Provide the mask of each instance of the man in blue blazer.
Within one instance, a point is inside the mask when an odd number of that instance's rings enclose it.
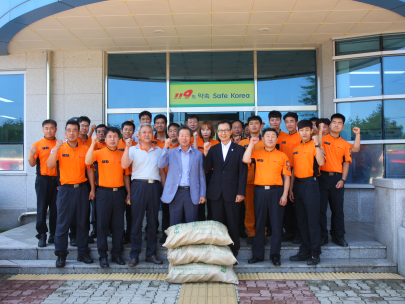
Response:
[[[198,220],[198,204],[205,204],[206,187],[205,172],[203,166],[203,154],[190,146],[192,135],[192,130],[185,126],[178,128],[177,134],[180,147],[169,149],[172,140],[170,138],[166,139],[164,149],[158,160],[158,168],[164,168],[169,167],[165,185],[161,199],[162,202],[169,204],[170,216],[170,226],[182,223],[184,215],[186,223],[193,222]]]
[[[243,147],[236,144],[231,141],[232,130],[231,123],[226,120],[219,122],[217,131],[221,143],[211,147],[209,142],[204,143],[204,157],[203,164],[206,171],[213,169],[212,175],[207,192],[207,198],[211,200],[211,205],[213,216],[213,220],[221,222],[227,225],[230,237],[234,243],[230,248],[236,258],[240,247],[239,232],[239,216],[240,204],[244,199],[246,190],[247,176],[247,165],[242,162],[243,155],[245,151]]]

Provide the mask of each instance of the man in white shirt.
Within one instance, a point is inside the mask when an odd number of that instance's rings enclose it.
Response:
[[[153,134],[153,130],[150,124],[144,123],[139,126],[138,132],[139,138],[139,144],[136,146],[132,146],[132,139],[126,139],[126,145],[121,164],[123,169],[127,169],[132,163],[131,190],[131,199],[132,221],[130,262],[128,263],[129,267],[135,267],[139,262],[139,256],[141,251],[142,239],[142,224],[146,209],[147,211],[147,242],[146,257],[145,261],[157,264],[164,263],[156,257],[157,238],[156,235],[158,215],[161,193],[165,182],[166,176],[165,169],[158,169],[158,160],[161,153],[162,149],[152,144]]]

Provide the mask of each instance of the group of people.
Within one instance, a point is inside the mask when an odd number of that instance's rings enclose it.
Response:
[[[90,119],[84,116],[66,121],[64,140],[56,140],[57,123],[53,120],[45,120],[42,125],[45,137],[32,145],[29,160],[31,166],[36,166],[37,217],[38,247],[46,247],[48,228],[46,222],[47,209],[49,208],[49,243],[55,243],[56,267],[65,267],[69,236],[71,245],[78,247],[78,262],[93,263],[88,246],[96,238],[101,268],[109,268],[107,236],[112,236],[111,261],[121,265],[126,264],[122,257],[124,243],[131,242],[129,268],[139,263],[142,241],[142,228],[146,233],[146,262],[163,264],[156,256],[158,227],[162,230],[161,244],[166,240],[165,230],[172,225],[213,219],[226,225],[233,243],[230,247],[236,258],[240,247],[240,238],[247,238],[247,243],[252,245],[252,258],[247,262],[256,263],[264,260],[265,237],[271,235],[271,248],[270,259],[275,266],[281,265],[280,257],[281,241],[290,241],[301,246],[298,253],[290,257],[290,261],[307,261],[307,265],[317,265],[320,261],[321,247],[329,242],[326,214],[328,203],[332,212],[330,233],[333,242],[340,246],[348,246],[344,236],[344,186],[351,161],[351,153],[360,151],[360,128],[354,127],[356,138],[353,145],[342,139],[339,134],[344,129],[345,117],[336,113],[329,119],[298,120],[298,114],[289,111],[283,118],[279,111],[271,111],[268,116],[270,127],[263,129],[264,123],[259,115],[249,117],[246,126],[240,121],[223,120],[218,123],[216,133],[212,121],[200,122],[197,115],[189,115],[184,126],[171,122],[167,127],[167,118],[163,115],[152,116],[149,111],[139,113],[140,124],[136,132],[134,122],[130,120],[122,123],[121,128],[91,125]],[[281,131],[282,118],[289,133]],[[158,218],[160,205],[162,212],[162,219],[160,224]],[[143,227],[145,212],[147,225]],[[90,234],[90,223],[94,226]],[[219,141],[214,139],[217,132]]]

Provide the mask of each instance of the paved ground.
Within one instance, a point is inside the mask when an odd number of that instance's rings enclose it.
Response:
[[[384,279],[348,280],[241,280],[234,293],[234,285],[222,284],[212,284],[208,287],[203,284],[169,284],[162,280],[70,280],[67,275],[65,280],[8,280],[12,275],[0,275],[0,303],[8,304],[15,303],[40,303],[47,304],[70,303],[92,303],[103,304],[111,303],[160,304],[195,303],[286,304],[310,304],[314,303],[327,304],[378,303],[405,304],[405,280]]]

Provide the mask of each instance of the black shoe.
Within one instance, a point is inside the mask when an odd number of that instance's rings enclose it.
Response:
[[[281,255],[274,255],[270,257],[270,259],[272,262],[274,266],[279,266],[281,265],[280,256]]]
[[[46,247],[46,241],[47,237],[46,233],[44,233],[40,234],[37,238],[38,238],[38,247]]]
[[[80,254],[77,258],[78,263],[79,262],[83,262],[84,263],[89,264],[93,263],[93,260],[88,254],[84,256],[80,256]]]
[[[297,253],[299,254],[289,257],[290,261],[306,261],[311,258],[311,255],[309,254]]]
[[[164,244],[166,242],[167,236],[166,234],[163,234],[161,238],[159,239],[159,243]]]
[[[312,253],[310,259],[307,260],[307,265],[316,265],[320,263],[320,257],[318,253]]]
[[[58,256],[56,263],[56,267],[58,268],[65,267],[66,258],[66,254],[62,253],[59,253]]]
[[[126,264],[124,260],[119,256],[120,257],[112,257],[111,261],[114,262],[119,265],[124,265]]]
[[[128,243],[126,236],[123,236],[122,240],[122,244],[124,245]]]
[[[260,259],[258,258],[254,257],[248,260],[249,265],[250,264],[254,264],[260,262],[264,261],[262,260],[264,259]]]
[[[48,244],[53,244],[54,242],[54,235],[50,234],[48,238]]]
[[[320,246],[324,246],[329,243],[328,238],[328,236],[324,236],[326,237],[321,237],[321,242]]]
[[[88,237],[88,244],[92,244],[96,242],[94,240],[92,237]]]
[[[344,236],[339,236],[335,235],[333,236],[332,237],[332,242],[338,245],[339,246],[344,247],[348,247],[348,243],[345,241]]]
[[[253,242],[254,237],[248,237],[247,240],[247,244],[252,244]]]
[[[302,243],[302,239],[300,235],[297,233],[292,241],[293,244],[300,244]]]
[[[294,238],[294,234],[288,233],[284,234],[281,238],[281,242],[283,242],[292,241]]]
[[[74,238],[73,236],[70,240],[70,245],[74,247],[77,247],[77,244],[75,236]]]
[[[93,225],[93,229],[90,234],[89,237],[94,238],[92,239],[97,238],[97,230],[95,225]]]
[[[239,233],[239,237],[242,238],[248,238],[248,236],[245,231],[240,231]]]
[[[108,261],[107,257],[102,257],[101,259],[100,257],[100,261],[99,263],[101,268],[108,268],[110,267]]]
[[[145,262],[148,262],[156,264],[163,264],[163,261],[158,259],[156,256],[157,255],[154,255],[150,256],[148,258],[148,255],[145,259]]]
[[[131,267],[135,267],[139,262],[139,258],[133,258],[129,261],[128,266]]]

